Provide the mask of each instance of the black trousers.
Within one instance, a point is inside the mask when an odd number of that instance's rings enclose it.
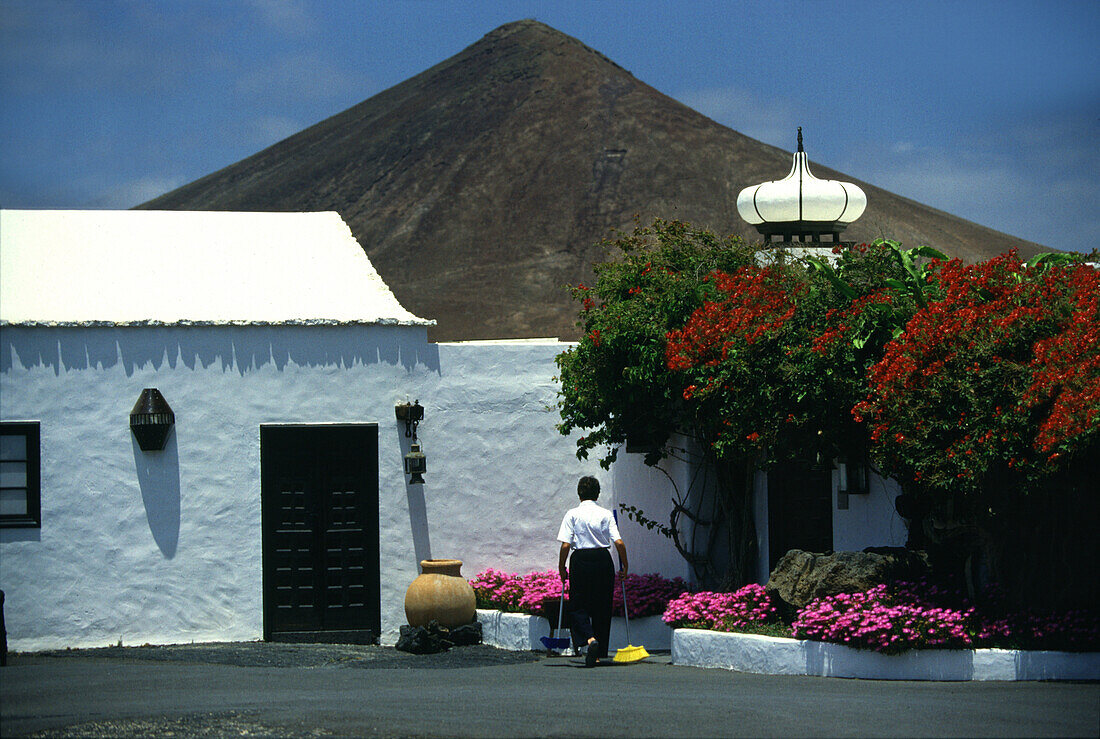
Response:
[[[574,644],[584,645],[589,638],[595,637],[599,644],[599,658],[606,658],[610,630],[615,574],[613,560],[608,549],[574,549],[570,557],[569,580],[570,619],[574,635]]]

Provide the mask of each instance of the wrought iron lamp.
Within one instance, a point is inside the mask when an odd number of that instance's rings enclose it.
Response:
[[[405,473],[411,475],[409,482],[412,484],[424,484],[423,472],[426,472],[426,457],[419,444],[415,443],[411,445],[410,452],[404,456],[404,469]]]
[[[426,458],[417,439],[417,427],[424,417],[424,409],[417,400],[413,404],[405,403],[395,405],[395,413],[397,420],[405,422],[405,437],[413,439],[410,450],[404,457],[404,472],[410,476],[409,484],[424,484],[423,474],[426,470]]]
[[[130,427],[142,451],[159,451],[163,449],[175,420],[174,413],[158,389],[154,388],[144,388],[130,414]]]

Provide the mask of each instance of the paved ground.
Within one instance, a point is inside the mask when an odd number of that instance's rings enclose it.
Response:
[[[458,648],[441,655],[415,656],[380,647],[248,643],[167,647],[115,648],[15,655],[0,672],[0,733],[4,736],[594,736],[1097,736],[1100,732],[1100,683],[921,683],[762,676],[670,665],[667,653],[638,663],[584,670],[573,660],[502,651],[483,646]]]

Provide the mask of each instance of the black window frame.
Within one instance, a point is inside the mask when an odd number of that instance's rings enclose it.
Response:
[[[8,489],[24,489],[26,493],[27,510],[26,514],[0,514],[0,528],[41,528],[41,477],[40,422],[14,422],[2,421],[0,425],[0,435],[23,436],[26,440],[26,460],[9,460],[12,461],[24,461],[27,467],[26,474],[26,486]]]

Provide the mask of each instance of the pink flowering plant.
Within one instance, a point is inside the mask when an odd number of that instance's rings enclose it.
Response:
[[[562,597],[562,583],[556,571],[549,571],[534,572],[523,575],[508,573],[490,568],[479,574],[469,582],[474,591],[477,605],[481,609],[493,609],[509,612],[539,612],[545,601]],[[565,586],[567,592],[568,582]]]
[[[771,597],[761,585],[748,585],[733,593],[688,592],[670,601],[662,619],[673,628],[695,628],[722,631],[762,633],[837,644],[895,655],[910,649],[934,648],[947,649],[998,648],[1100,651],[1100,623],[1095,614],[1079,610],[1060,613],[1005,611],[1005,603],[989,592],[982,595],[983,609],[975,608],[959,590],[922,580],[918,582],[897,582],[856,593],[845,593],[821,598],[800,609],[787,630]]]
[[[920,597],[915,590],[892,591],[884,584],[863,592],[830,596],[816,600],[800,610],[792,625],[792,635],[796,638],[834,643],[892,654],[915,648],[970,648],[973,644],[974,609],[967,608],[963,610],[938,607]]]
[[[523,575],[488,568],[469,581],[474,591],[478,608],[541,615],[547,615],[548,610],[556,612],[556,605],[550,609],[551,603],[561,598],[562,584],[557,572],[553,570],[534,572]],[[688,589],[688,584],[681,578],[667,579],[657,574],[627,575],[625,584],[630,618],[661,614],[670,600]],[[613,601],[613,615],[622,616],[622,588],[617,581]],[[564,587],[568,599],[568,582]]]
[[[631,619],[663,614],[670,601],[689,590],[688,584],[680,577],[667,579],[657,574],[647,574],[641,575],[629,574],[625,580],[628,614]],[[622,586],[618,582],[613,597],[613,608],[612,612],[614,616],[623,616]]]
[[[697,628],[731,632],[744,630],[748,627],[778,622],[778,611],[770,596],[760,584],[749,584],[731,593],[712,592],[684,593],[669,602],[662,618],[672,628]]]

